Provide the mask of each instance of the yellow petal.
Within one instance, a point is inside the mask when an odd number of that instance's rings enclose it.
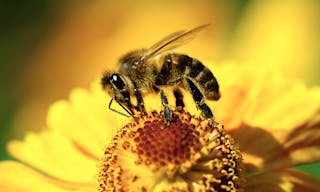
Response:
[[[320,109],[320,88],[316,87],[308,89],[301,82],[285,79],[276,72],[249,64],[237,64],[227,63],[221,68],[216,71],[216,75],[220,83],[222,95],[221,99],[213,104],[213,110],[217,116],[216,120],[224,123],[227,129],[232,129],[237,127],[244,123],[251,126],[265,129],[272,133],[279,142],[284,142],[287,135],[291,133],[292,128],[299,126],[311,120],[315,117]]]
[[[283,167],[290,167],[299,164],[313,162],[320,159],[320,135],[319,131],[320,123],[320,87],[315,87],[308,90],[302,83],[292,80],[287,80],[277,73],[263,68],[248,64],[241,64],[225,63],[223,67],[216,69],[216,76],[220,83],[222,95],[221,99],[212,106],[217,121],[224,123],[227,130],[232,131],[233,136],[240,146],[248,172],[263,167],[267,169]]]
[[[251,94],[252,96],[256,90],[251,89],[253,83],[252,79],[261,76],[261,70],[257,71],[254,74],[249,72],[253,70],[251,65],[245,64],[237,64],[230,62],[232,63],[223,63],[215,69],[215,75],[219,83],[221,92],[221,97],[218,101],[213,103],[212,106],[213,111],[216,117],[216,120],[224,124],[226,129],[232,129],[238,127],[243,121],[244,112],[246,111],[250,103],[253,103]],[[209,65],[212,72],[213,70],[212,65]]]
[[[2,161],[0,164],[0,187],[1,191],[12,192],[22,191],[27,192],[41,192],[45,191],[60,192],[76,191],[79,192],[84,191],[82,192],[89,191],[95,191],[91,184],[70,183],[46,176],[38,172],[31,168],[19,163],[12,161]]]
[[[260,86],[260,89],[253,101],[254,102],[247,111],[244,117],[244,122],[253,126],[264,127],[268,126],[268,130],[273,133],[276,138],[281,142],[283,142],[286,135],[291,132],[293,128],[310,121],[310,117],[316,116],[320,108],[320,89],[318,88],[307,90],[306,87],[301,84],[293,82],[284,82],[280,80],[270,80],[270,83]]]
[[[96,174],[96,160],[91,157],[83,151],[82,152],[80,146],[76,146],[74,142],[66,137],[58,133],[51,131],[44,131],[38,134],[32,133],[27,134],[24,141],[13,141],[9,143],[8,148],[10,154],[21,161],[38,169],[54,177],[68,181],[77,182],[89,182],[93,180]]]
[[[241,127],[231,132],[235,140],[239,145],[242,154],[246,172],[258,171],[265,167],[268,160],[277,154],[284,151],[283,147],[276,140],[271,134],[263,129],[247,126],[249,125],[242,125]],[[283,153],[283,156],[287,155],[287,153]]]
[[[272,172],[268,172],[260,174],[251,175],[247,177],[247,185],[245,191],[248,192],[320,192],[320,180],[311,177],[301,172],[292,170],[284,170],[282,171]]]
[[[111,97],[107,97],[102,91],[97,82],[93,83],[91,91],[83,89],[74,89],[70,95],[70,101],[61,101],[52,105],[49,111],[48,118],[48,127],[69,137],[81,145],[86,150],[98,157],[100,157],[106,144],[111,141],[111,139],[117,130],[118,129],[123,126],[127,118],[112,112],[108,108],[108,103]]]
[[[319,120],[317,124],[306,125],[303,127],[298,127],[292,128],[292,133],[287,137],[285,142],[279,142],[272,133],[264,129],[248,126],[250,125],[243,125],[238,129],[233,130],[231,133],[236,141],[239,145],[243,156],[243,161],[246,167],[246,171],[257,171],[292,167],[301,164],[314,162],[320,159],[320,139]]]
[[[320,160],[320,117],[320,110],[319,114],[312,120],[300,126],[294,128],[291,133],[286,137],[286,141],[282,143],[282,150],[280,150],[266,162],[266,168],[277,167],[292,167],[297,165],[307,163],[311,163]]]

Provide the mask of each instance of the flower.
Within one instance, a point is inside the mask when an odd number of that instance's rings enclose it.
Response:
[[[9,191],[96,191],[100,187],[100,191],[109,186],[108,182],[113,182],[110,186],[120,186],[118,182],[127,183],[123,191],[135,190],[137,186],[152,184],[148,189],[179,191],[189,190],[191,185],[195,191],[214,185],[212,183],[207,185],[205,181],[214,181],[228,171],[230,180],[225,180],[229,186],[225,191],[237,188],[247,191],[320,191],[320,181],[292,168],[297,165],[320,160],[320,87],[307,88],[302,83],[285,79],[275,72],[248,64],[238,64],[226,63],[213,69],[213,62],[204,62],[211,68],[220,83],[222,96],[220,100],[209,104],[214,112],[217,123],[201,120],[189,93],[184,93],[186,106],[185,111],[173,110],[173,118],[175,122],[165,127],[160,114],[154,112],[139,116],[136,122],[107,110],[106,104],[109,99],[95,81],[90,90],[80,89],[73,90],[68,101],[59,101],[50,107],[46,129],[39,133],[28,133],[23,141],[13,141],[9,143],[8,150],[17,161],[4,161],[0,163],[1,190]],[[146,97],[146,105],[153,109],[161,109],[160,96],[152,94]],[[174,153],[170,152],[173,147],[179,146]],[[169,97],[169,103],[173,103],[173,97]],[[217,163],[209,165],[212,159]]]
[[[241,162],[242,158],[238,148],[234,146],[234,142],[230,136],[225,134],[222,125],[211,120],[205,120],[199,117],[193,116],[187,112],[179,110],[172,110],[173,114],[169,125],[165,122],[163,113],[152,112],[150,115],[142,115],[137,118],[131,123],[127,124],[115,137],[111,145],[107,147],[99,175],[100,191],[206,191],[231,191],[240,190],[243,185],[243,171]]]

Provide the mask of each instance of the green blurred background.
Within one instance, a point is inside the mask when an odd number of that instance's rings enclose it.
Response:
[[[2,0],[0,7],[0,62],[1,66],[0,77],[0,160],[10,159],[5,148],[6,143],[11,139],[20,139],[28,131],[38,131],[46,126],[46,112],[51,103],[57,100],[67,98],[70,90],[76,86],[86,87],[94,79],[107,67],[112,68],[119,56],[131,49],[148,45],[169,33],[181,29],[188,29],[206,23],[212,23],[213,29],[205,33],[212,38],[201,37],[187,49],[197,53],[200,59],[211,58],[218,62],[228,60],[243,62],[252,61],[275,68],[283,72],[285,76],[302,79],[309,86],[320,85],[320,1],[315,0],[295,1],[231,1],[214,1],[210,0],[190,1],[120,1],[79,1],[39,0],[19,1]],[[320,163],[301,166],[299,168],[320,177]],[[203,43],[207,44],[204,49]]]

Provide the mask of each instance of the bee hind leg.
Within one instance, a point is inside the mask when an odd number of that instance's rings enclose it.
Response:
[[[214,117],[212,112],[208,105],[204,102],[204,97],[202,93],[200,91],[192,81],[188,79],[186,79],[189,87],[189,89],[196,104],[198,109],[201,111],[201,114],[204,118],[209,119],[213,119],[213,117]]]
[[[197,108],[201,110],[201,114],[204,118],[209,119],[209,118],[213,118],[213,114],[211,110],[207,104],[205,103],[201,103],[203,104],[197,104]]]

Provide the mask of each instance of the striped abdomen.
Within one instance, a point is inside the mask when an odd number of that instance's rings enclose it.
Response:
[[[157,79],[158,84],[167,85],[173,82],[182,80],[184,87],[188,89],[192,92],[195,92],[195,89],[193,89],[189,86],[194,86],[204,95],[206,99],[213,100],[218,100],[220,97],[219,86],[217,81],[212,72],[199,61],[186,55],[178,54],[170,54],[166,55],[160,72],[158,76],[158,81]]]

